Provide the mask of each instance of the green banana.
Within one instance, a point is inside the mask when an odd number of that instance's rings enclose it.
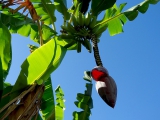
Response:
[[[77,19],[79,26],[84,26],[84,18],[83,14],[79,12],[77,18]]]
[[[81,42],[77,42],[77,52],[80,53],[81,51]]]
[[[82,13],[82,26],[84,26],[85,18],[85,17]]]
[[[64,47],[68,49],[69,50],[76,50],[77,49],[77,45],[75,40],[68,40],[70,41],[66,41],[69,43],[64,46]]]
[[[74,39],[76,37],[72,35],[67,35],[63,34],[59,36],[63,39]]]
[[[75,16],[73,14],[72,16],[72,20],[74,27],[78,26],[78,22]]]
[[[71,34],[75,34],[77,32],[74,28],[70,23],[67,23],[67,27],[70,31]]]
[[[79,32],[84,36],[87,36],[88,35],[88,31],[84,28],[81,28]]]
[[[89,28],[92,28],[90,29],[94,28],[95,24],[96,26],[97,19],[94,15],[92,18],[92,20],[89,25]]]
[[[85,35],[80,32],[76,33],[75,34],[75,35],[79,36],[83,36]]]
[[[92,52],[92,48],[89,40],[85,39],[84,42],[84,44],[83,44],[89,52],[90,54]]]
[[[61,28],[67,32],[70,32],[69,28],[67,26],[61,25]]]
[[[85,17],[84,24],[86,26],[88,26],[91,21],[91,17],[90,13],[87,13]]]

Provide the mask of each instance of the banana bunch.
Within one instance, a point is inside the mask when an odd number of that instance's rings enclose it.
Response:
[[[92,33],[97,39],[101,36],[101,34],[107,29],[107,25],[102,25],[104,24],[97,23],[97,17],[93,16],[89,13],[88,13],[85,15],[84,15],[80,12],[79,12],[75,15],[76,16],[72,15],[72,21],[70,24],[68,21],[66,25],[62,25],[61,27],[65,32],[66,33],[59,36],[63,39],[70,40],[75,40],[75,41],[74,45],[76,42],[77,46],[77,51],[78,53],[81,52],[81,47],[82,45],[91,53],[92,48],[91,45],[90,41]]]
[[[73,34],[77,35],[82,36],[82,37],[87,36],[91,33],[96,35],[97,38],[99,38],[103,32],[107,29],[108,25],[106,24],[101,23],[97,23],[97,17],[93,16],[89,13],[88,13],[84,16],[80,11],[77,15],[77,16],[72,15],[72,23],[69,23],[69,21],[65,27],[64,25],[60,27],[67,32],[69,34]]]
[[[87,36],[92,29],[96,27],[95,26],[97,22],[97,17],[93,16],[89,13],[85,14],[87,15],[85,17],[80,11],[77,15],[77,16],[72,15],[72,23],[69,23],[68,21],[67,25],[62,25],[61,28],[67,32],[69,34],[77,34],[83,36]]]

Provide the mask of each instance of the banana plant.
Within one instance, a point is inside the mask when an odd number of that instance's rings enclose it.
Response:
[[[89,53],[94,53],[96,67],[105,69],[99,53],[98,44],[100,43],[101,35],[108,30],[109,34],[112,36],[122,33],[124,24],[128,21],[133,21],[138,16],[139,12],[144,14],[148,9],[150,4],[157,4],[160,0],[145,0],[139,4],[123,12],[123,10],[127,3],[120,4],[118,7],[116,4],[116,0],[72,0],[72,6],[67,7],[67,0],[53,0],[55,1],[47,0],[2,0],[0,3],[0,119],[9,119],[17,120],[22,119],[27,120],[29,119],[42,120],[64,120],[64,93],[59,85],[54,93],[52,85],[51,74],[58,68],[66,54],[67,51],[76,50],[78,54],[82,51],[81,47],[84,46]],[[73,120],[87,120],[91,114],[91,110],[93,107],[93,103],[91,95],[92,87],[92,77],[98,84],[99,80],[104,86],[104,81],[95,77],[99,76],[106,77],[104,80],[114,84],[114,88],[110,87],[109,93],[113,95],[114,104],[112,104],[108,101],[109,95],[105,94],[105,98],[99,93],[102,98],[109,106],[114,107],[116,102],[117,87],[115,82],[109,74],[102,69],[95,73],[95,68],[91,71],[85,71],[84,79],[90,82],[85,85],[87,89],[84,94],[80,93],[77,94],[77,100],[75,105],[84,111],[78,112],[73,112]],[[31,37],[29,39],[40,45],[29,45],[30,53],[31,53],[24,61],[21,66],[21,69],[14,85],[5,82],[7,76],[12,62],[12,54],[11,35],[13,34],[18,34],[25,37]],[[62,31],[58,32],[55,23],[58,19],[55,14],[56,9],[63,17],[63,22],[60,26],[61,30]],[[99,20],[99,13],[104,13],[103,19]],[[54,94],[56,94],[56,105]]]

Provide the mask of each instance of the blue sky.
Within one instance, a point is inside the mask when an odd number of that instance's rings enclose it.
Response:
[[[160,49],[160,17],[159,13],[160,9],[160,4],[155,5],[150,5],[149,10],[144,14],[139,14],[137,18],[132,22],[127,22],[124,26],[124,33],[119,34],[115,36],[110,36],[107,31],[103,34],[100,40],[99,46],[101,58],[103,62],[104,67],[108,69],[110,75],[115,79],[118,89],[118,93],[116,105],[114,109],[111,108],[104,103],[97,93],[94,86],[92,95],[94,107],[92,110],[92,114],[89,120],[156,120],[160,120],[160,113],[159,115],[160,108],[160,95],[159,91],[160,79],[160,57],[159,53]],[[72,112],[79,109],[75,107],[73,102],[76,101],[76,93],[83,93],[85,89],[85,82],[82,77],[85,70],[89,70],[93,69],[96,65],[94,60],[93,53],[88,53],[86,49],[82,49],[82,53],[78,53],[75,51],[68,51],[63,61],[58,69],[52,74],[53,86],[54,89],[60,84],[65,93],[66,105],[65,116],[65,120],[72,120]],[[11,69],[7,80],[13,84],[17,78],[20,70],[20,66],[27,56],[30,54],[28,49],[27,44],[32,44],[34,43],[28,39],[18,35],[13,35],[12,37],[13,59]],[[128,2],[127,6],[123,9],[125,10],[143,1],[142,0],[130,1],[119,0],[117,4]],[[56,24],[58,31],[62,21],[61,15],[57,14],[57,20]],[[70,0],[68,6],[71,4]],[[92,84],[95,84],[94,80]]]

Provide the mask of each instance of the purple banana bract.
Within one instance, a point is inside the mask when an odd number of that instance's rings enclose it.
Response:
[[[108,72],[104,67],[100,66],[98,66],[94,68],[91,72],[92,77],[96,82],[96,89],[101,98],[111,107],[114,108],[116,102],[117,96],[117,87],[115,82],[113,78],[111,76],[110,77]]]

